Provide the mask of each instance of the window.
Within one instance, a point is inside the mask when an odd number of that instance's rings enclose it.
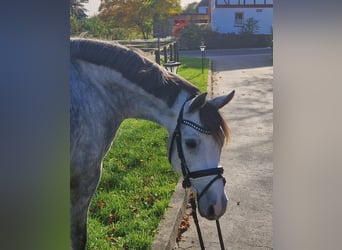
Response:
[[[243,25],[244,20],[244,16],[243,12],[236,12],[235,15],[235,26],[239,26],[238,27]]]

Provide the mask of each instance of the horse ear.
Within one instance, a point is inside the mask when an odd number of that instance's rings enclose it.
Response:
[[[218,109],[222,108],[222,107],[230,102],[234,96],[235,92],[235,90],[232,91],[227,95],[220,96],[212,99],[207,102],[211,104],[214,106]]]
[[[197,96],[191,101],[188,112],[190,112],[190,113],[197,109],[198,109],[204,105],[206,101],[207,92],[203,93]]]

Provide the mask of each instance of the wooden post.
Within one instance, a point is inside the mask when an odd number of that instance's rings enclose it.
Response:
[[[164,63],[166,63],[168,61],[167,54],[167,50],[165,46],[163,48],[164,59]]]
[[[155,59],[156,63],[160,65],[160,52],[157,48],[155,51]]]
[[[179,62],[179,51],[178,44],[176,41],[174,44],[174,55],[175,61]]]
[[[159,34],[157,34],[158,38],[157,36],[157,48],[155,56],[156,54],[156,63],[160,65],[160,39]]]
[[[173,44],[170,44],[169,49],[170,47],[170,61],[171,61],[175,60],[173,58]]]

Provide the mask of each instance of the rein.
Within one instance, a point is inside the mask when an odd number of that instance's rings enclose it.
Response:
[[[190,199],[190,203],[192,208],[191,216],[192,214],[195,223],[198,236],[201,248],[201,250],[205,250],[205,249],[201,232],[197,215],[196,208],[196,203],[194,198],[192,196]],[[219,221],[220,220],[216,220],[216,225],[218,233],[221,250],[225,250],[222,234]]]
[[[181,168],[183,176],[183,180],[182,185],[184,189],[191,187],[191,183],[190,179],[194,179],[203,177],[212,176],[216,175],[205,187],[197,197],[198,202],[203,195],[210,187],[215,181],[222,178],[225,186],[226,181],[224,177],[222,176],[223,172],[223,168],[213,168],[191,172],[188,167],[185,158],[182,145],[182,138],[180,128],[182,124],[190,127],[204,134],[211,135],[211,130],[204,128],[197,124],[191,121],[183,119],[184,106],[187,102],[193,98],[193,97],[186,100],[183,104],[179,113],[176,127],[173,133],[169,150],[169,154],[168,156],[170,164],[171,162],[172,149],[174,142],[176,142],[177,148],[178,156],[181,162]],[[192,196],[190,199],[190,203],[192,207],[192,215],[195,223],[200,244],[202,250],[205,249],[197,215],[196,204],[195,200]],[[216,223],[221,249],[225,250],[221,231],[220,227],[219,220],[216,220]]]

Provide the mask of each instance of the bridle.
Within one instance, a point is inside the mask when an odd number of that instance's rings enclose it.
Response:
[[[226,182],[225,178],[222,176],[223,172],[223,168],[219,167],[196,171],[191,172],[186,162],[183,150],[182,143],[182,137],[180,129],[181,125],[185,125],[190,127],[198,131],[203,134],[209,135],[212,134],[210,130],[202,127],[198,124],[189,120],[183,119],[184,105],[190,100],[195,97],[191,97],[184,102],[178,115],[177,124],[172,136],[168,154],[169,162],[171,163],[172,150],[175,140],[177,145],[178,156],[181,162],[181,168],[183,176],[183,180],[182,185],[184,189],[191,187],[191,183],[190,179],[194,179],[198,178],[211,176],[215,176],[205,187],[200,193],[197,197],[197,201],[199,202],[204,193],[205,193],[216,180],[222,179],[225,186]],[[196,204],[193,196],[190,201],[192,208],[192,215],[195,222],[200,244],[202,250],[205,249],[197,216],[196,209]],[[221,248],[223,250],[225,249],[219,222],[219,220],[216,220],[216,224]]]
[[[178,116],[177,123],[176,127],[173,133],[169,149],[169,162],[171,163],[172,150],[174,142],[176,142],[178,154],[178,156],[181,162],[181,168],[184,179],[182,183],[183,188],[187,188],[191,187],[191,183],[190,179],[195,179],[203,177],[211,176],[215,176],[206,186],[197,197],[198,201],[214,182],[219,179],[223,179],[223,183],[225,184],[225,178],[222,176],[223,172],[223,168],[219,167],[220,168],[213,168],[191,172],[186,162],[183,150],[182,143],[182,137],[181,133],[180,128],[182,124],[190,127],[194,129],[203,134],[209,135],[212,134],[210,130],[202,127],[194,122],[184,119],[183,118],[184,107],[187,102],[193,98],[188,98],[183,104],[181,108]]]

